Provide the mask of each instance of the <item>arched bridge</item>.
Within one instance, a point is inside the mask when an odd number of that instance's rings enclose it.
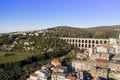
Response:
[[[97,45],[99,45],[109,43],[109,39],[100,39],[86,38],[72,38],[63,37],[59,38],[61,39],[68,43],[72,45],[74,45],[80,48],[81,49],[85,49],[96,46]]]

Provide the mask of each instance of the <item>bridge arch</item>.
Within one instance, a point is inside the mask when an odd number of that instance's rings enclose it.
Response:
[[[92,47],[96,45],[105,44],[109,42],[109,39],[100,39],[86,38],[68,38],[62,37],[64,38],[59,38],[67,42],[72,45],[79,47],[81,49],[86,49]]]

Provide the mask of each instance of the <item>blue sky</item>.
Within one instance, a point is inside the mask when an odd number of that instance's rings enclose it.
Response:
[[[109,25],[118,25],[120,24],[119,20],[120,22],[120,0],[0,0],[0,33],[16,31],[29,30],[44,29],[57,26],[64,26],[64,25],[76,27],[91,27]]]

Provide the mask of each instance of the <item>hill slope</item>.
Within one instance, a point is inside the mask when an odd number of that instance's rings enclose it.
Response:
[[[102,26],[98,27],[84,28],[78,28],[66,26],[60,26],[52,28],[47,29],[48,31],[46,35],[48,36],[57,37],[71,37],[86,38],[112,38],[110,37],[114,38],[118,38],[118,35],[120,31],[120,26],[118,25],[114,25],[116,26]]]

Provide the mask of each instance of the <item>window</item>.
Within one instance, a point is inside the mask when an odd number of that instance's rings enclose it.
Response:
[[[89,40],[89,43],[91,43],[91,40]]]
[[[104,43],[107,43],[107,41],[104,41]]]
[[[96,40],[96,44],[98,44],[98,40]]]
[[[77,43],[77,40],[76,41]]]
[[[70,41],[71,43],[71,38]]]
[[[73,41],[74,43],[74,38]]]
[[[84,44],[82,44],[82,47],[84,47]]]
[[[93,41],[92,39],[92,43],[95,43],[94,39]]]
[[[81,46],[79,43],[79,48]]]
[[[85,40],[85,43],[87,43],[87,40]]]
[[[82,43],[84,43],[84,40],[82,40]]]

